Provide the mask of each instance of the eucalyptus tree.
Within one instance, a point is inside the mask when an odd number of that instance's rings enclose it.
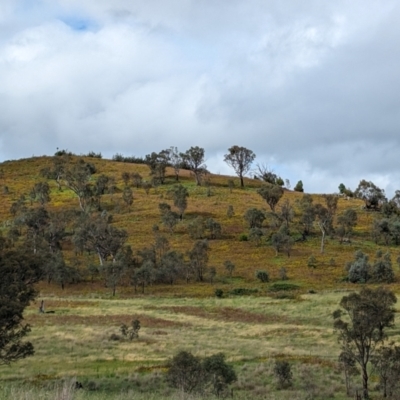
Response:
[[[182,160],[184,165],[186,165],[189,170],[193,173],[195,177],[196,183],[199,187],[201,184],[202,178],[204,174],[205,174],[207,170],[207,166],[204,162],[205,152],[204,148],[197,146],[193,147],[193,146],[184,153],[181,153]]]
[[[256,156],[253,151],[241,146],[234,145],[228,149],[228,153],[224,155],[224,160],[228,165],[232,167],[240,179],[241,187],[245,187],[244,186],[243,176],[248,173],[254,160]]]

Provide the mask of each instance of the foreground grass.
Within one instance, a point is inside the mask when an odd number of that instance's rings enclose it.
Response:
[[[55,311],[50,314],[38,314],[36,304],[27,309],[26,319],[32,326],[31,340],[35,346],[36,354],[9,367],[0,367],[0,375],[5,385],[0,393],[0,398],[53,399],[59,387],[54,388],[52,384],[65,378],[67,382],[75,379],[83,383],[84,389],[73,394],[73,399],[125,399],[178,398],[176,393],[166,386],[164,379],[167,361],[180,350],[187,350],[201,357],[223,352],[236,369],[238,380],[232,387],[238,399],[265,398],[267,392],[269,399],[300,398],[311,391],[314,398],[342,398],[345,389],[342,376],[336,363],[339,350],[332,327],[332,311],[336,309],[344,292],[327,291],[319,294],[298,295],[291,299],[279,299],[268,297],[184,298],[139,297],[128,299],[111,299],[75,297],[44,297],[47,311]],[[276,357],[288,359],[292,363],[294,375],[294,387],[288,392],[275,390],[273,375],[273,365]],[[131,342],[123,340],[110,340],[111,334],[119,334],[119,326],[123,323],[129,324],[135,318],[140,320],[142,326],[139,339]],[[394,339],[398,339],[400,329],[393,329],[391,335]],[[22,389],[18,386],[21,381],[30,385]],[[26,393],[27,397],[19,397],[18,390]]]

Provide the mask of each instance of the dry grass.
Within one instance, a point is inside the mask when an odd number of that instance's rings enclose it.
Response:
[[[378,247],[368,242],[370,228],[375,214],[361,210],[363,203],[359,200],[351,200],[339,199],[338,214],[347,208],[357,209],[359,221],[353,243],[349,245],[340,245],[337,239],[327,238],[325,252],[322,256],[319,252],[320,240],[318,230],[306,243],[297,243],[294,247],[290,259],[283,255],[275,256],[275,251],[269,246],[257,246],[249,242],[240,242],[237,237],[248,229],[242,216],[248,208],[255,207],[268,210],[268,206],[255,191],[262,183],[246,178],[246,188],[242,189],[236,187],[231,193],[228,187],[228,176],[210,175],[211,196],[207,196],[207,187],[197,187],[188,171],[181,171],[181,181],[189,191],[188,207],[183,220],[177,227],[173,236],[165,231],[172,248],[184,252],[192,248],[193,242],[188,235],[186,225],[196,216],[212,217],[223,226],[223,238],[210,241],[210,265],[217,267],[217,279],[224,280],[227,274],[223,266],[224,260],[232,260],[235,264],[234,276],[242,279],[239,284],[247,283],[254,285],[254,272],[259,269],[267,269],[273,281],[279,278],[279,269],[284,266],[290,279],[303,283],[304,289],[317,287],[322,288],[342,287],[341,279],[344,274],[344,266],[347,261],[351,260],[355,251],[360,248],[372,257]],[[97,174],[106,174],[115,178],[118,189],[116,194],[103,196],[102,204],[112,215],[116,226],[126,229],[129,235],[128,243],[137,251],[153,242],[152,228],[155,223],[161,226],[158,204],[168,200],[166,193],[170,185],[175,183],[172,169],[167,170],[167,180],[165,185],[151,189],[148,195],[141,189],[134,188],[134,203],[129,211],[121,199],[124,184],[121,177],[123,172],[139,172],[145,179],[150,180],[149,169],[144,165],[128,164],[93,158],[87,158],[98,170]],[[2,201],[0,205],[0,219],[3,223],[3,232],[5,233],[12,217],[9,211],[12,203],[18,199],[21,194],[27,194],[36,182],[43,180],[39,172],[45,166],[51,165],[51,157],[38,157],[29,159],[2,163],[1,168],[4,173],[1,183],[9,188],[9,194],[2,194]],[[52,200],[48,207],[52,210],[66,209],[78,209],[78,202],[74,194],[66,189],[59,191],[55,182],[50,181]],[[194,285],[180,285],[179,291],[184,295],[209,296],[214,291],[211,287]],[[176,287],[158,286],[149,288],[149,293],[176,294]],[[281,202],[286,199],[296,208],[295,203],[303,194],[286,191]],[[62,245],[67,259],[75,257],[72,244],[68,240]],[[313,273],[307,266],[307,260],[312,253],[316,256],[318,265]],[[78,257],[83,267],[96,258],[85,255]],[[236,215],[229,219],[226,212],[229,205],[233,206]],[[400,253],[397,247],[389,247],[394,260]],[[314,195],[314,203],[324,203],[324,199],[319,195]],[[237,281],[228,281],[231,287],[238,286]],[[329,266],[332,257],[335,261],[335,266]],[[91,286],[82,291],[92,291]]]

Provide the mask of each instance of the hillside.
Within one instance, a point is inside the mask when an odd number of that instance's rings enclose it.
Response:
[[[72,156],[64,166],[63,177],[58,183],[55,175],[49,172],[60,159],[56,157],[41,157],[1,163],[1,201],[0,210],[2,241],[13,249],[24,243],[31,259],[32,251],[43,256],[45,277],[38,285],[38,299],[24,311],[24,320],[33,328],[27,337],[35,349],[35,354],[12,364],[12,368],[1,366],[0,373],[5,383],[0,389],[0,398],[27,398],[92,400],[107,399],[144,399],[176,399],[179,393],[168,386],[165,377],[167,363],[181,350],[189,351],[197,357],[208,357],[222,352],[239,378],[231,387],[237,399],[264,399],[267,392],[270,399],[336,398],[345,400],[347,390],[354,394],[360,387],[360,374],[347,379],[338,360],[340,349],[334,328],[332,316],[344,294],[367,286],[348,282],[345,266],[359,249],[370,257],[370,271],[379,249],[382,253],[379,259],[388,261],[383,254],[390,251],[395,280],[387,286],[396,293],[399,289],[398,262],[399,249],[395,244],[396,211],[390,220],[383,211],[366,211],[362,200],[317,194],[309,195],[284,189],[273,212],[257,191],[265,185],[259,180],[245,179],[245,187],[240,189],[238,177],[209,174],[198,187],[189,170],[180,170],[179,181],[189,194],[182,220],[175,213],[173,230],[166,228],[160,209],[177,211],[170,193],[176,184],[174,170],[167,167],[164,184],[149,185],[153,178],[147,165],[118,162],[98,158]],[[87,242],[79,242],[86,227],[92,228],[98,237],[110,233],[100,244],[105,246],[116,241],[119,253],[96,253],[96,249]],[[293,373],[293,386],[277,389],[273,364],[280,360],[288,362]],[[327,199],[337,205],[330,232],[326,235],[323,255],[321,249],[321,219],[315,219],[315,213],[326,214]],[[195,273],[196,261],[189,253],[197,243],[209,246],[208,261],[204,267],[202,282]],[[340,221],[346,210],[356,211],[357,223],[352,234],[341,240]],[[245,215],[252,207],[263,220],[254,242]],[[139,337],[130,341],[121,336],[121,324],[130,325],[136,319],[140,324]],[[80,175],[83,170],[84,184],[77,193],[68,188]],[[268,283],[256,278],[257,271],[266,271],[270,277]],[[285,247],[273,247],[278,234],[286,238]],[[388,329],[390,340],[398,341],[400,330]],[[201,240],[191,237],[193,226],[200,227]],[[374,219],[379,219],[379,235],[371,233]],[[231,275],[224,263],[228,260],[235,265]],[[142,184],[136,187],[131,177],[142,177]],[[208,226],[221,226],[221,233],[209,229],[201,230]],[[308,231],[305,235],[305,217],[310,210]],[[371,383],[371,391],[378,396],[379,386]],[[83,390],[74,391],[76,380],[82,384]],[[165,265],[161,262],[166,254],[173,255]],[[132,190],[133,202],[123,200]],[[175,276],[168,284],[164,279],[174,272]],[[78,194],[91,193],[79,202]],[[374,384],[380,378],[375,374],[371,374]],[[83,213],[79,204],[88,206]],[[107,182],[99,191],[99,182]]]
[[[259,180],[245,179],[245,188],[239,188],[239,178],[210,174],[204,186],[197,186],[189,170],[180,170],[179,181],[189,190],[188,204],[182,221],[177,224],[172,234],[162,225],[158,203],[166,202],[174,208],[167,192],[176,182],[172,168],[167,168],[165,184],[150,188],[148,195],[143,188],[137,188],[130,182],[133,193],[133,203],[129,208],[121,198],[125,186],[122,173],[138,173],[150,183],[149,168],[145,165],[118,162],[85,156],[85,161],[94,165],[97,172],[90,177],[93,182],[102,174],[114,178],[116,187],[112,194],[104,194],[101,199],[101,209],[112,215],[112,226],[126,230],[128,237],[126,244],[130,245],[135,253],[154,243],[153,225],[159,225],[160,233],[168,239],[171,248],[186,254],[192,247],[195,240],[188,235],[188,226],[196,217],[211,218],[222,226],[222,238],[209,240],[209,265],[216,268],[215,284],[197,283],[191,278],[189,285],[181,281],[176,285],[152,285],[146,290],[151,293],[187,294],[205,296],[213,294],[216,285],[223,285],[224,291],[237,287],[261,286],[255,278],[256,270],[267,270],[272,282],[280,279],[279,271],[284,266],[290,281],[300,285],[303,290],[328,288],[346,285],[341,281],[345,275],[344,264],[352,260],[356,250],[361,249],[373,259],[377,249],[381,248],[386,251],[386,246],[377,246],[371,240],[371,225],[377,213],[365,211],[362,200],[339,198],[336,216],[348,208],[356,210],[358,218],[350,243],[341,244],[337,236],[326,236],[324,255],[320,253],[321,234],[316,223],[306,241],[295,241],[288,258],[284,253],[277,254],[268,241],[277,228],[268,218],[263,222],[265,236],[259,244],[242,239],[250,231],[243,215],[250,208],[258,208],[270,214],[270,208],[256,191],[263,185]],[[79,212],[78,197],[64,186],[60,191],[55,180],[45,180],[39,171],[52,165],[53,157],[37,157],[1,163],[3,189],[0,216],[4,237],[12,225],[13,217],[10,211],[12,204],[25,194],[27,207],[38,207],[37,203],[29,204],[29,193],[36,183],[46,181],[50,184],[50,201],[46,206],[50,212],[73,210]],[[301,213],[297,201],[303,197],[301,193],[286,190],[276,207],[277,211],[287,199],[294,210],[294,218],[289,228],[294,240],[301,239],[299,221]],[[68,234],[61,245],[67,264],[77,263],[83,271],[89,263],[96,263],[95,254],[76,254]],[[227,278],[228,274],[223,264],[227,260],[231,260],[235,265],[232,278]],[[388,246],[394,261],[400,252],[397,247]],[[308,259],[313,254],[316,259],[316,268],[308,268]],[[312,195],[314,203],[325,204],[322,195]],[[81,290],[86,284],[68,286],[68,290]],[[128,294],[133,290],[123,283],[122,292]],[[227,217],[227,208],[233,206],[234,216]],[[236,183],[233,189],[228,186],[229,179]],[[46,283],[40,287],[46,291]],[[72,163],[77,161],[75,156]]]

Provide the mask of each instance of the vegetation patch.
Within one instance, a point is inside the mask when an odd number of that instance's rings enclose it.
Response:
[[[292,283],[282,282],[277,282],[272,284],[271,284],[268,289],[268,290],[272,292],[287,291],[292,291],[300,289],[300,286]]]
[[[236,296],[240,296],[257,294],[259,291],[258,289],[254,288],[235,288],[230,291],[229,290],[229,294]]]

